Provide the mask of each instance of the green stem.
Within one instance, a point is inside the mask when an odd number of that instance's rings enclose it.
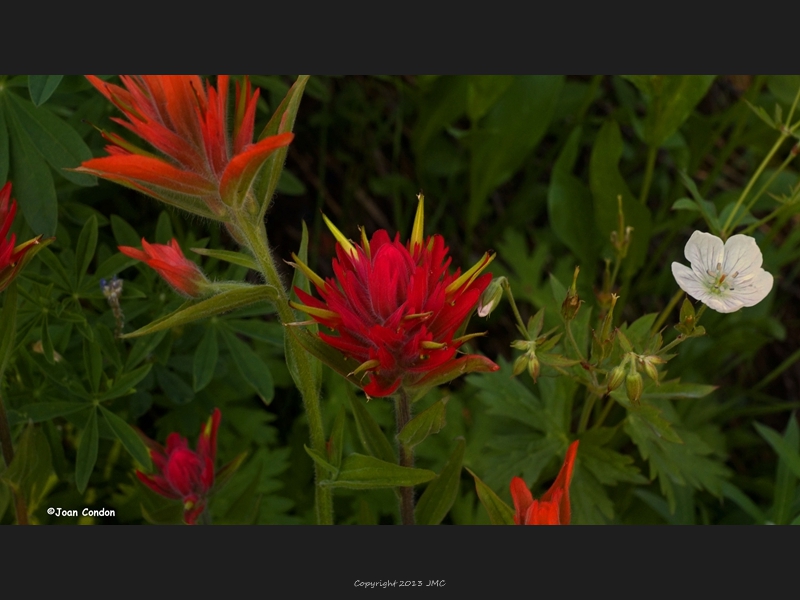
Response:
[[[520,331],[526,340],[530,341],[530,337],[525,324],[520,314],[511,291],[510,285],[506,279],[502,284],[518,325]]]
[[[652,180],[658,149],[656,146],[649,146],[646,161],[646,169],[639,199],[641,204],[646,204],[652,182]]]
[[[275,304],[281,322],[287,324],[296,321],[295,313],[288,304],[288,295],[278,272],[270,250],[264,222],[256,222],[244,214],[238,225],[267,283],[278,289],[278,299]],[[295,382],[301,394],[309,425],[312,448],[324,456],[326,452],[326,444],[319,397],[314,382],[313,370],[308,353],[289,335],[286,341],[294,356],[299,376]],[[318,524],[333,524],[333,504],[332,491],[319,483],[327,476],[315,462],[315,510]]]
[[[762,389],[787,369],[800,359],[800,349],[798,349],[773,370],[757,384],[751,389],[755,391]]]
[[[411,419],[411,404],[407,393],[403,387],[401,387],[395,399],[396,417],[396,426],[398,435]],[[414,510],[414,491],[413,487],[408,486],[399,488],[401,521],[403,525],[411,525],[415,524]],[[414,457],[413,450],[400,442],[399,445],[399,466],[412,468],[414,465]]]
[[[565,327],[567,334],[569,340],[578,357],[581,361],[585,362],[585,358],[579,348],[577,344],[571,329],[571,320],[565,320]]]
[[[599,428],[603,423],[608,416],[616,401],[609,395],[606,403],[603,409],[596,422],[593,424],[592,429]]]
[[[651,329],[651,335],[652,335],[659,331],[661,326],[669,315],[672,310],[673,310],[684,293],[682,289],[679,289],[673,296],[666,307],[659,315]]]
[[[577,432],[581,433],[586,430],[591,412],[598,397],[594,394],[590,394],[586,401],[583,408],[579,421]]]

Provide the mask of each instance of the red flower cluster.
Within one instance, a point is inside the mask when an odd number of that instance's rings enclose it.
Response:
[[[453,337],[476,305],[481,294],[491,281],[491,274],[479,275],[494,257],[487,254],[467,272],[449,274],[450,259],[443,238],[437,235],[423,239],[423,199],[421,195],[411,238],[404,246],[398,236],[392,241],[385,230],[376,231],[369,242],[363,230],[361,245],[354,245],[325,217],[325,221],[338,241],[333,266],[335,278],[324,281],[293,255],[296,264],[314,284],[322,301],[298,289],[294,289],[304,304],[291,303],[294,307],[309,314],[319,323],[338,332],[337,336],[321,333],[319,338],[361,363],[354,373],[369,373],[369,382],[362,387],[368,395],[377,397],[391,395],[402,385],[410,388],[448,380],[468,371],[494,371],[500,367],[481,355],[456,356],[459,346],[472,336]]]
[[[571,516],[570,511],[569,488],[579,443],[576,439],[568,448],[564,462],[556,479],[546,493],[538,500],[534,500],[523,479],[519,477],[514,477],[511,482],[510,489],[515,508],[514,520],[517,525],[569,525]]]
[[[130,257],[144,262],[158,272],[175,290],[183,295],[194,298],[202,295],[203,287],[209,283],[206,277],[198,266],[184,256],[176,239],[172,239],[168,245],[158,244],[150,244],[142,237],[142,250],[126,246],[118,246],[119,250],[124,254]]]
[[[196,451],[190,450],[187,439],[174,432],[168,436],[165,449],[154,442],[150,442],[152,447],[150,452],[157,474],[149,475],[137,470],[136,474],[141,481],[155,492],[168,498],[182,500],[184,508],[184,521],[188,524],[194,524],[205,509],[209,493],[214,485],[215,477],[216,439],[221,416],[219,409],[215,409],[202,431],[198,441]]]
[[[114,120],[148,142],[168,158],[158,157],[126,141],[116,134],[103,132],[104,137],[112,144],[106,148],[111,156],[87,160],[76,170],[105,178],[141,191],[160,200],[206,217],[224,219],[227,213],[226,206],[238,206],[248,191],[261,166],[273,151],[290,143],[294,134],[286,133],[268,137],[253,144],[254,118],[259,91],[252,92],[248,79],[241,87],[237,82],[232,134],[228,130],[228,98],[229,76],[218,76],[217,90],[211,84],[204,85],[200,77],[171,75],[123,76],[121,80],[125,88],[105,82],[94,76],[87,76],[88,80],[128,118]]]
[[[4,290],[11,282],[23,266],[26,253],[39,243],[41,235],[15,247],[16,236],[12,233],[9,239],[7,236],[15,218],[17,205],[16,200],[11,199],[12,184],[9,180],[0,190],[0,291]]]

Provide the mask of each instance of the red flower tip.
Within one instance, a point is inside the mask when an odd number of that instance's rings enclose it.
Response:
[[[37,237],[15,246],[16,238],[15,234],[8,235],[13,223],[16,214],[17,206],[16,200],[11,198],[12,185],[9,180],[0,190],[0,291],[4,290],[16,276],[25,262],[25,255],[38,244],[41,236]]]
[[[577,439],[568,448],[564,462],[556,479],[547,492],[538,500],[534,500],[524,481],[519,477],[514,477],[511,482],[510,489],[515,509],[514,521],[518,525],[569,525],[571,516],[569,494],[569,490],[579,443]]]
[[[155,492],[170,499],[180,499],[184,506],[184,521],[188,524],[194,524],[207,505],[207,499],[215,483],[216,436],[221,418],[220,409],[216,409],[204,426],[199,437],[196,452],[189,448],[188,440],[176,433],[171,433],[167,439],[166,448],[152,442],[151,455],[157,473],[150,475],[137,470],[136,474],[139,480]]]
[[[423,199],[421,195],[410,241],[402,245],[397,234],[393,241],[385,230],[378,230],[369,241],[362,229],[361,244],[350,241],[328,219],[324,219],[337,241],[333,270],[336,278],[324,281],[294,255],[295,265],[313,282],[322,301],[300,289],[295,290],[303,304],[292,303],[294,307],[307,313],[317,322],[335,331],[338,335],[318,334],[322,340],[357,361],[360,366],[353,374],[367,379],[362,385],[367,396],[378,397],[390,395],[402,385],[408,388],[438,385],[467,372],[495,370],[498,366],[480,355],[457,356],[458,348],[469,336],[455,337],[456,333],[475,307],[481,294],[491,281],[491,274],[480,274],[493,259],[488,254],[464,274],[449,272],[450,259],[443,238],[437,234],[423,240]]]
[[[142,250],[126,246],[118,246],[119,251],[130,257],[144,262],[158,272],[175,290],[183,295],[194,298],[201,296],[209,282],[199,267],[184,256],[176,239],[172,239],[169,244],[150,244],[142,237]]]
[[[229,131],[228,96],[229,76],[218,75],[217,88],[196,76],[171,75],[127,76],[121,75],[122,87],[105,82],[94,76],[86,76],[90,83],[122,112],[125,118],[114,120],[154,147],[163,157],[149,153],[113,134],[104,135],[111,145],[107,148],[111,156],[85,161],[78,170],[140,190],[158,199],[204,216],[226,220],[225,206],[239,206],[260,168],[274,151],[289,144],[293,136],[288,132],[252,143],[258,90],[253,91],[247,78],[243,87],[237,84],[232,115],[233,131]]]

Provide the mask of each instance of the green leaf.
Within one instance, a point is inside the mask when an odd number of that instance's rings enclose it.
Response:
[[[598,246],[597,232],[591,219],[576,219],[575,215],[590,215],[593,211],[592,193],[579,179],[572,175],[572,164],[580,146],[582,128],[579,127],[573,130],[553,167],[548,194],[548,212],[550,225],[557,236],[575,255],[583,265],[591,265],[596,261]]]
[[[467,100],[467,114],[472,122],[477,122],[496,104],[499,99],[507,90],[514,81],[514,77],[507,75],[471,75],[466,77],[468,77]]]
[[[43,402],[45,403],[28,404],[17,410],[26,420],[30,420],[36,423],[50,420],[54,418],[72,414],[82,410],[88,410],[92,406],[86,403],[76,402]]]
[[[209,384],[213,377],[218,360],[219,353],[216,328],[213,324],[207,327],[202,339],[195,352],[193,362],[193,388],[195,392],[202,390]]]
[[[213,249],[197,248],[191,248],[192,252],[226,262],[242,266],[258,272],[258,266],[252,257],[239,252]]]
[[[292,378],[300,390],[304,388],[304,379],[309,377],[318,397],[320,393],[322,378],[322,363],[318,356],[313,353],[306,354],[304,362],[310,366],[309,372],[304,372],[298,360],[297,352],[299,351],[298,344],[303,345],[298,338],[284,335],[283,343],[287,366]],[[297,256],[304,264],[308,264],[308,231],[305,221],[302,221],[302,231],[301,242]],[[310,294],[310,282],[300,269],[295,269],[291,289],[298,288]],[[316,338],[318,332],[318,326],[315,322],[304,332]],[[293,311],[296,320],[300,320],[297,311]]]
[[[445,425],[446,409],[446,405],[449,397],[445,397],[433,404],[433,405],[410,420],[397,435],[397,440],[407,448],[411,449],[432,434],[438,433]]]
[[[304,448],[306,452],[312,459],[316,463],[329,472],[333,478],[335,480],[339,470],[337,467],[328,462],[324,456],[320,453],[304,444]]]
[[[314,334],[300,326],[288,325],[286,330],[304,349],[336,372],[359,388],[361,388],[361,384],[358,378],[351,373],[359,366],[356,361],[347,357],[339,351],[335,349],[323,342]],[[287,363],[290,361],[287,357]]]
[[[796,446],[792,441],[793,434],[790,430],[793,428],[792,423],[796,424],[794,415],[790,420],[786,433],[782,436],[774,430],[757,422],[752,423],[758,432],[769,444],[778,455],[780,460],[795,477],[800,478],[800,454]]]
[[[76,462],[75,480],[78,491],[82,494],[85,492],[89,479],[97,460],[99,440],[97,416],[97,412],[92,410],[81,437],[77,451]]]
[[[118,416],[101,405],[100,410],[110,428],[134,460],[138,462],[146,471],[152,471],[152,463],[149,452],[141,438],[130,425]]]
[[[83,343],[83,350],[84,362],[91,388],[94,393],[98,393],[100,380],[103,372],[102,365],[102,351],[100,345],[97,341],[91,341],[84,338]]]
[[[182,377],[170,370],[158,364],[155,367],[155,374],[159,385],[169,400],[175,404],[180,405],[186,404],[190,402],[194,399],[194,393],[192,388]]]
[[[13,460],[10,465],[2,474],[1,478],[17,493],[22,495],[26,502],[28,514],[32,513],[46,494],[48,490],[52,473],[52,454],[46,437],[39,427],[32,424],[28,424],[20,437]]]
[[[86,274],[95,252],[98,236],[98,223],[96,217],[92,215],[81,230],[76,250],[76,273],[79,285]]]
[[[662,399],[666,398],[681,399],[694,399],[704,397],[716,390],[718,386],[701,384],[681,383],[679,379],[666,381],[657,386],[648,382],[643,393],[642,399]]]
[[[138,248],[141,244],[142,237],[137,233],[135,229],[119,216],[112,214],[110,217],[111,228],[117,245],[137,247]]]
[[[652,226],[650,210],[634,197],[619,170],[619,162],[622,156],[624,146],[618,123],[609,119],[604,124],[597,136],[590,159],[590,186],[594,200],[594,212],[598,233],[601,240],[610,240],[610,232],[618,230],[618,196],[622,195],[622,205],[625,218],[625,225],[633,227],[631,242],[625,262],[625,272],[631,276],[644,264],[649,244]],[[610,253],[610,242],[606,244]]]
[[[466,112],[467,99],[469,86],[469,76],[445,76],[436,80],[424,96],[421,103],[419,117],[413,133],[413,140],[416,155],[422,155],[433,137]]]
[[[28,75],[28,86],[31,100],[36,107],[40,106],[46,102],[57,88],[64,75]]]
[[[12,281],[6,290],[3,300],[3,307],[0,313],[0,382],[13,351],[16,334],[16,323],[18,292],[16,282]]]
[[[52,365],[55,364],[55,352],[52,340],[50,336],[47,316],[45,316],[42,321],[40,337],[41,336],[43,354],[48,363]]]
[[[0,181],[5,182],[8,180],[8,174],[10,158],[9,145],[9,136],[4,113],[4,103],[0,101]]]
[[[346,411],[344,406],[342,405],[334,421],[332,428],[332,432],[329,441],[328,454],[328,458],[337,469],[341,466],[342,457],[344,442],[344,429],[346,418]]]
[[[277,291],[274,287],[267,285],[247,285],[243,284],[242,287],[222,292],[200,302],[188,301],[175,311],[154,321],[134,332],[123,335],[122,338],[131,338],[149,334],[172,328],[239,308],[264,300],[272,302],[277,301]]]
[[[274,386],[272,376],[269,368],[259,356],[252,350],[250,346],[241,340],[234,334],[223,328],[221,332],[239,371],[247,382],[251,385],[264,403],[269,404],[274,396]]]
[[[440,523],[450,510],[458,495],[462,465],[466,444],[464,438],[459,438],[454,451],[439,475],[428,485],[418,501],[415,510],[415,522],[422,525],[436,525]]]
[[[538,144],[546,132],[552,118],[564,81],[564,76],[515,76],[512,83],[481,121],[478,139],[473,140],[471,151],[470,186],[470,197],[465,216],[468,230],[472,230],[481,218],[486,207],[486,200],[494,189],[508,180],[522,166],[528,155]]]
[[[10,124],[11,150],[11,178],[13,182],[13,191],[26,222],[36,234],[51,236],[55,233],[57,222],[57,198],[50,170],[25,133],[21,130],[22,126],[11,111],[7,111],[6,118]],[[5,94],[4,97],[9,97],[14,94]]]
[[[92,158],[92,152],[77,132],[69,125],[44,107],[36,107],[13,94],[6,94],[20,128],[38,151],[50,165],[54,169],[62,176],[75,184],[83,186],[91,186],[96,184],[96,177],[67,170],[78,167],[82,162]]]
[[[737,505],[754,520],[755,524],[764,524],[767,520],[765,515],[757,505],[745,494],[737,487],[729,482],[724,482],[722,486],[722,493],[724,497],[731,500]]]
[[[422,469],[404,467],[369,456],[358,454],[352,454],[345,458],[336,480],[323,480],[319,482],[320,486],[354,489],[368,489],[390,487],[409,487],[432,480],[436,475],[433,471]]]
[[[795,413],[792,413],[782,439],[783,444],[778,444],[776,435],[770,435],[768,439],[769,443],[775,442],[774,448],[779,455],[778,466],[777,470],[773,504],[771,512],[772,520],[777,524],[785,524],[791,521],[793,514],[793,506],[796,495],[797,482],[798,478],[795,471],[796,465],[795,457],[800,449],[800,434]],[[763,425],[758,431],[766,431]],[[776,447],[781,447],[780,453]]]
[[[297,79],[258,138],[259,142],[269,136],[292,131],[305,86],[309,79],[309,75],[300,75]],[[261,170],[261,175],[256,185],[256,197],[260,204],[259,221],[263,221],[265,215],[277,187],[286,159],[288,147],[282,147],[273,152],[267,160]]]
[[[649,103],[644,132],[645,142],[650,146],[660,147],[683,123],[690,115],[695,107],[704,96],[715,79],[715,75],[656,75],[654,76],[641,76],[629,78],[648,98]],[[649,78],[646,82],[643,77]]]
[[[352,393],[348,393],[348,397],[350,401],[354,416],[359,437],[366,451],[372,456],[387,462],[393,463],[397,460],[394,449],[385,435],[380,426],[373,418],[364,403]]]
[[[110,388],[104,393],[100,394],[96,399],[100,402],[116,398],[125,395],[134,390],[134,388],[140,381],[146,377],[153,365],[154,364],[150,363],[137,368],[132,371],[125,373],[114,380]]]
[[[475,481],[477,494],[480,501],[488,513],[491,523],[495,525],[514,525],[514,510],[501,500],[493,490],[483,483],[479,477],[469,469],[466,470],[473,476]]]
[[[687,175],[685,171],[678,171],[683,183],[694,199],[694,208],[700,212],[709,227],[709,229],[714,235],[719,235],[721,230],[720,218],[717,216],[717,212],[715,204],[703,198],[700,193],[694,181]],[[677,204],[683,200],[692,203],[686,198],[676,201],[672,208],[675,209]]]
[[[168,212],[162,210],[159,215],[156,225],[155,242],[161,244],[168,244],[174,237],[170,216]]]
[[[150,356],[154,350],[161,342],[167,334],[167,330],[162,330],[154,335],[145,338],[139,339],[135,342],[128,355],[125,366],[126,371],[132,369]]]

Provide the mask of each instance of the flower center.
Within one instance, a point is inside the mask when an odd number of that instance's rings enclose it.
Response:
[[[734,291],[734,284],[739,274],[738,270],[730,274],[722,272],[722,263],[717,263],[715,271],[708,269],[707,274],[712,278],[710,288],[711,291],[717,294],[721,294],[728,291]]]

